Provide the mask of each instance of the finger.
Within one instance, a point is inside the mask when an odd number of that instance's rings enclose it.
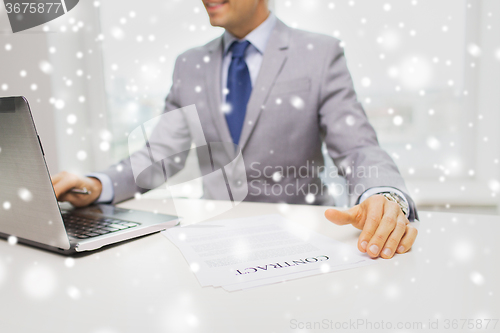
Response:
[[[58,182],[64,178],[67,174],[67,172],[61,172],[53,176],[51,176],[52,185],[53,184],[54,184]]]
[[[406,226],[406,230],[405,234],[401,240],[399,244],[397,249],[397,253],[404,253],[410,250],[417,236],[418,232],[418,231],[415,227],[410,224],[412,223],[408,223]]]
[[[406,225],[408,221],[405,215],[401,211],[397,219],[397,223],[395,228],[388,238],[380,255],[383,258],[388,259],[392,258],[396,251],[396,249],[400,242],[406,231]]]
[[[53,185],[56,196],[59,199],[62,195],[66,193],[73,188],[78,184],[78,177],[75,175],[70,174],[66,174],[66,175]]]
[[[66,192],[61,194],[57,197],[58,201],[63,202],[68,202],[72,203],[74,200],[74,194],[70,192]]]
[[[345,211],[341,211],[336,209],[327,209],[325,212],[325,217],[330,221],[338,225],[343,225],[356,223],[357,221],[356,216],[357,214],[358,206],[355,206],[350,209]]]
[[[395,228],[397,223],[397,218],[401,210],[397,203],[385,200],[387,201],[384,204],[384,211],[382,219],[375,233],[368,243],[367,248],[367,253],[373,257],[377,257],[386,241],[389,236]]]
[[[76,194],[69,192],[66,193],[61,195],[58,199],[58,201],[63,202],[68,202],[72,204],[73,206],[78,207],[82,207],[87,205],[91,202],[87,199],[89,198],[84,197],[85,195],[80,194]]]
[[[362,231],[358,239],[358,249],[362,252],[366,252],[368,244],[374,235],[382,219],[384,210],[384,204],[388,200],[381,196],[377,198],[374,196],[371,200],[367,201],[366,209],[367,211],[365,220],[362,225]]]

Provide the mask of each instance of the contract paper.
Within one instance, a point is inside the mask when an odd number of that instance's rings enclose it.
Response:
[[[264,216],[205,222],[187,226],[171,228],[162,233],[178,247],[202,286],[222,287],[230,291],[256,287],[308,276],[364,266],[373,262],[366,254],[361,253],[355,248],[315,232],[307,228],[287,220],[278,214]]]

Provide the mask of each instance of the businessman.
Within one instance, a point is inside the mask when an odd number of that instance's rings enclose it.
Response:
[[[160,121],[151,135],[161,143],[158,149],[176,152],[189,150],[191,144],[200,140],[199,134],[193,133],[193,118],[172,111],[188,105],[196,105],[205,142],[232,142],[241,150],[245,167],[226,170],[228,187],[204,179],[204,197],[208,199],[227,199],[227,187],[236,190],[242,185],[238,178],[247,180],[248,194],[244,200],[251,201],[327,205],[333,204],[331,198],[316,172],[325,165],[321,148],[324,143],[340,174],[346,178],[352,207],[345,211],[326,209],[325,217],[338,225],[351,224],[362,231],[358,241],[358,248],[372,257],[392,258],[396,253],[408,252],[415,240],[417,231],[410,222],[417,218],[417,212],[395,163],[379,146],[376,135],[357,99],[342,47],[335,38],[290,28],[269,11],[267,0],[203,0],[212,25],[225,28],[224,34],[205,45],[189,50],[178,57],[174,69],[172,86],[166,100],[165,115],[169,115],[169,121]],[[134,179],[130,157],[102,172],[83,177],[63,172],[53,177],[54,189],[59,200],[71,202],[74,206],[84,206],[97,201],[115,203],[131,198],[137,192],[146,192]],[[205,174],[210,170],[210,164],[224,165],[233,158],[231,149],[222,149],[214,153],[212,162],[199,156],[200,170]],[[175,162],[167,159],[164,163],[168,177],[183,168],[185,157]],[[85,187],[91,191],[91,195],[74,194],[71,189]],[[137,159],[147,158],[143,150],[131,155]]]

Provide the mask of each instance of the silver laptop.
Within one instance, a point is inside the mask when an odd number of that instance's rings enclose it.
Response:
[[[28,103],[24,97],[0,97],[0,236],[4,238],[11,236],[17,237],[18,242],[42,248],[63,254],[73,254],[77,252],[90,251],[112,244],[163,230],[179,223],[179,217],[125,209],[109,205],[100,204],[78,209],[62,209],[57,201],[46,164],[40,139],[37,134]]]

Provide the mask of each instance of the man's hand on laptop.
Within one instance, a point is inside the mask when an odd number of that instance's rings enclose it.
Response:
[[[388,200],[383,195],[375,195],[370,197],[361,203],[345,211],[341,211],[334,209],[329,209],[325,211],[326,218],[337,225],[342,225],[351,224],[362,231],[358,240],[358,248],[361,252],[365,252],[374,258],[379,256],[386,259],[392,258],[395,253],[405,253],[411,248],[416,238],[418,231],[408,220],[398,204]]]
[[[98,179],[89,177],[83,177],[63,171],[51,177],[55,193],[57,197],[58,201],[66,201],[77,207],[83,207],[91,204],[98,199],[102,191],[102,184]],[[75,193],[71,190],[83,190],[86,189],[90,194]]]

